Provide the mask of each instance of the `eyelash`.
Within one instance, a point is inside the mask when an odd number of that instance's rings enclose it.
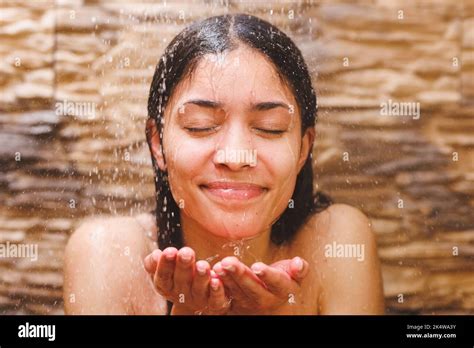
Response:
[[[258,130],[258,131],[273,135],[280,135],[286,132],[283,130],[268,130],[257,128],[255,129]]]
[[[200,133],[209,132],[215,130],[216,127],[200,128],[189,127],[185,127],[186,130],[192,133]],[[285,130],[268,130],[257,128],[255,128],[257,131],[265,133],[272,135],[280,135],[286,132]]]
[[[195,133],[199,133],[212,131],[217,127],[200,128],[186,127],[184,128],[190,132]]]

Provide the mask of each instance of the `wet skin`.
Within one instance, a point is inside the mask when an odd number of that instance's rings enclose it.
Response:
[[[173,198],[180,207],[181,225],[185,247],[179,250],[171,248],[159,251],[156,239],[144,238],[142,228],[156,237],[156,220],[151,216],[146,216],[147,223],[138,223],[132,217],[101,218],[85,223],[70,238],[65,254],[65,312],[72,313],[166,314],[166,298],[174,303],[172,314],[366,314],[383,312],[383,291],[375,240],[370,228],[370,222],[359,210],[343,205],[334,205],[320,213],[309,216],[291,240],[283,246],[275,245],[271,239],[272,226],[287,208],[294,191],[297,176],[310,154],[315,132],[311,127],[302,133],[300,112],[290,88],[278,75],[273,65],[261,54],[243,46],[229,53],[223,65],[216,65],[215,60],[202,59],[192,76],[179,83],[166,106],[162,140],[153,119],[147,120],[150,147],[160,171],[167,171]],[[323,248],[335,242],[364,245],[366,252],[363,262],[347,258],[326,258]],[[238,151],[245,150],[257,154],[256,160],[250,157],[242,161],[230,156],[220,156],[220,150]],[[238,244],[243,253],[236,254],[229,245]]]
[[[208,262],[203,260],[196,261],[194,251],[188,247],[184,247],[179,250],[175,248],[167,248],[163,251],[157,249],[145,258],[145,268],[152,277],[158,292],[168,300],[174,303],[173,314],[226,314],[230,312],[237,314],[252,314],[256,312],[269,314],[285,304],[290,303],[296,294],[300,292],[300,282],[308,274],[308,263],[299,257],[288,260],[283,260],[270,265],[258,262],[248,267],[235,257],[226,257],[217,263],[211,268]]]

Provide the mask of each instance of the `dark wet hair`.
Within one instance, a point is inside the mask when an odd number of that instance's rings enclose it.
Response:
[[[299,49],[289,37],[272,24],[257,17],[245,14],[234,14],[211,17],[192,24],[179,33],[168,45],[157,66],[152,80],[148,102],[148,115],[155,120],[162,145],[164,110],[177,84],[194,70],[201,58],[207,54],[218,54],[235,49],[240,45],[244,44],[256,50],[267,57],[273,64],[281,77],[292,90],[301,112],[302,135],[307,128],[315,126],[317,108],[316,97],[306,63]],[[313,195],[313,181],[312,156],[311,151],[297,178],[294,192],[292,196],[292,207],[288,207],[272,226],[271,237],[272,241],[277,244],[288,242],[311,214],[326,209],[331,203],[330,198],[319,192]],[[171,246],[181,248],[184,244],[180,220],[180,210],[171,193],[166,171],[159,170],[152,153],[152,161],[156,173],[155,180],[157,205],[155,210],[158,229],[158,242],[161,249]],[[150,134],[146,135],[151,151]]]

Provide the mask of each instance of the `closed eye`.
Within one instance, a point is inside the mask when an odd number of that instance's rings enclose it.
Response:
[[[266,129],[256,128],[256,130],[269,134],[278,135],[285,133],[285,130],[272,130]]]
[[[197,128],[194,127],[186,127],[184,128],[190,132],[194,133],[207,132],[215,130],[216,127]]]

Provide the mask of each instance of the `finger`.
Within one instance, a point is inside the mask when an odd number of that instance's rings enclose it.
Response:
[[[210,282],[210,287],[209,302],[209,314],[222,314],[228,311],[230,307],[230,301],[226,298],[223,284],[220,280],[216,278],[212,278]]]
[[[181,296],[180,301],[186,301],[186,297],[191,294],[191,287],[193,278],[195,253],[192,248],[186,247],[182,247],[178,252],[176,266],[174,276],[174,290]]]
[[[299,283],[306,277],[309,272],[309,265],[307,261],[299,257],[296,257],[291,260],[290,267],[290,271],[289,273],[292,278],[298,283]]]
[[[146,271],[152,275],[154,275],[157,266],[161,257],[162,253],[163,252],[159,249],[154,249],[153,252],[146,256],[144,260],[144,266]]]
[[[268,266],[280,269],[285,272],[289,274],[293,279],[299,283],[308,275],[309,271],[309,266],[308,262],[300,257],[295,257],[292,259],[287,259],[278,261]]]
[[[177,249],[173,247],[169,247],[164,250],[154,278],[154,283],[156,288],[164,294],[167,294],[172,291],[174,284],[174,275],[177,251]]]
[[[231,275],[232,272],[235,272],[240,262],[235,257],[236,261],[231,257],[225,257],[222,261],[215,264],[213,269],[219,278],[223,283],[226,290],[227,288],[228,293],[232,298],[243,299],[249,299],[242,291],[239,286],[234,280]]]
[[[295,289],[298,285],[295,280],[292,279],[289,274],[279,268],[267,266],[267,265],[261,262],[259,262],[252,265],[251,268],[256,275],[264,282],[267,288],[270,292],[278,297],[286,299],[290,293],[293,293]]]
[[[194,299],[196,299],[204,301],[208,297],[209,293],[210,269],[210,264],[206,261],[200,260],[195,263],[195,276],[193,280],[191,292]]]
[[[258,303],[261,303],[271,295],[269,291],[267,291],[263,285],[262,281],[257,278],[249,268],[242,263],[235,257],[229,257],[222,260],[222,265],[227,268],[226,270],[232,280],[232,283],[236,285],[240,290],[243,295],[252,300]],[[224,279],[224,283],[226,286],[226,279]]]

